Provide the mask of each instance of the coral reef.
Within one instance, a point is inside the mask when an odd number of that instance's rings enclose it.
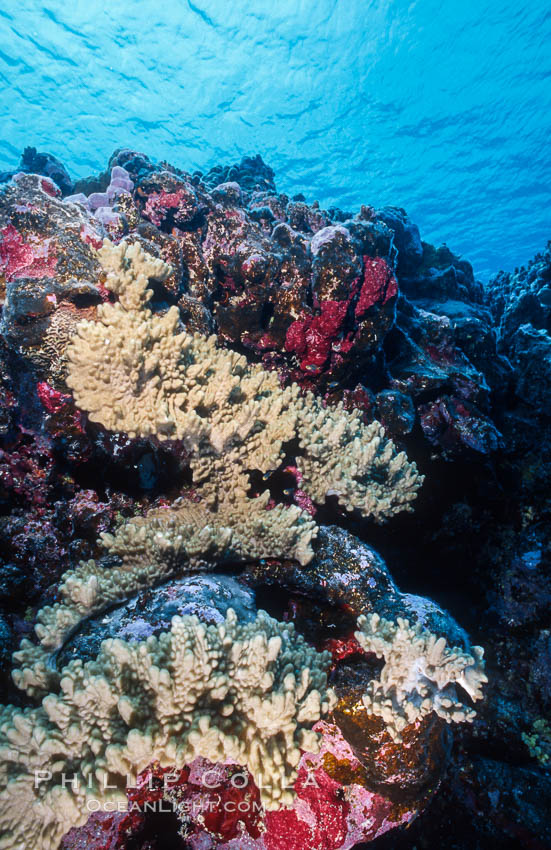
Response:
[[[230,608],[222,625],[204,627],[196,617],[173,618],[170,631],[142,642],[105,641],[95,662],[73,661],[60,672],[60,693],[47,696],[40,708],[1,715],[2,810],[4,814],[0,847],[22,846],[56,850],[65,831],[87,820],[87,800],[116,801],[125,798],[125,782],[155,761],[179,769],[201,755],[215,762],[229,760],[249,768],[253,775],[268,780],[261,792],[264,806],[277,807],[288,802],[289,792],[282,791],[295,777],[301,749],[316,752],[318,742],[310,727],[332,707],[332,694],[325,689],[324,658],[294,634],[293,624],[280,624],[261,612],[253,622],[240,627],[234,611]],[[78,787],[64,788],[61,777],[78,765]],[[123,789],[112,791],[112,782]]]
[[[67,380],[78,406],[88,412],[92,421],[99,422],[110,430],[127,432],[131,437],[155,435],[161,439],[179,439],[192,454],[191,465],[195,479],[209,503],[227,502],[228,477],[241,483],[245,470],[257,470],[265,475],[278,467],[283,459],[282,445],[296,438],[306,454],[295,460],[301,476],[301,488],[319,503],[333,493],[349,511],[357,508],[365,515],[385,518],[409,506],[421,481],[415,466],[386,439],[378,422],[364,427],[358,414],[321,405],[311,393],[302,398],[296,385],[282,390],[275,374],[247,364],[245,357],[216,348],[215,338],[177,333],[178,311],[174,306],[160,318],[146,310],[153,292],[147,288],[148,278],[165,278],[171,272],[167,265],[145,254],[138,243],[129,246],[123,241],[116,247],[105,243],[99,255],[107,275],[106,286],[120,297],[116,304],[105,303],[98,308],[97,322],[82,321],[66,353],[69,363]],[[288,524],[298,520],[298,510],[290,508]],[[305,551],[308,539],[299,544]]]
[[[268,755],[261,762],[252,766],[244,751],[230,753],[232,743],[221,737],[224,753],[206,752],[207,742],[217,736],[217,722],[226,733],[240,716],[247,729],[240,734],[239,741],[251,741],[255,753],[261,752],[259,734],[249,722],[258,715],[267,724],[271,715],[265,704],[253,710],[259,699],[273,698],[279,707],[276,682],[271,674],[250,679],[245,658],[248,644],[235,631],[255,632],[261,622],[266,632],[266,615],[256,613],[253,593],[234,579],[213,574],[185,578],[163,584],[153,594],[148,587],[105,616],[88,617],[79,630],[70,632],[60,652],[51,656],[61,675],[48,683],[52,692],[43,702],[43,709],[25,712],[36,739],[38,724],[50,739],[58,737],[50,722],[59,726],[71,722],[74,760],[86,775],[93,768],[97,781],[84,781],[87,797],[78,797],[77,810],[86,809],[87,800],[113,806],[116,798],[123,802],[120,773],[135,776],[141,766],[139,757],[147,764],[159,761],[167,768],[183,762],[193,765],[197,762],[193,752],[181,757],[162,750],[173,728],[180,730],[173,743],[183,749],[189,724],[192,732],[208,712],[207,689],[212,688],[212,711],[208,733],[203,729],[205,741],[194,738],[197,749],[209,758],[209,768],[219,759],[232,758],[240,765],[249,764],[251,793],[257,794],[256,785],[260,788],[259,809],[245,832],[254,838],[257,821],[264,819],[268,833],[261,847],[279,846],[275,837],[297,828],[306,846],[315,849],[318,833],[302,825],[304,796],[322,806],[321,788],[331,789],[332,808],[339,827],[331,847],[350,846],[360,837],[366,837],[366,829],[360,827],[362,807],[378,813],[372,827],[375,832],[384,827],[384,818],[409,819],[419,805],[419,793],[426,787],[427,753],[435,758],[440,736],[427,735],[427,731],[411,727],[408,734],[409,785],[422,784],[417,795],[404,801],[398,815],[394,803],[383,794],[370,791],[366,767],[335,724],[314,724],[305,703],[300,710],[302,748],[306,750],[295,773],[291,750],[286,758],[284,746],[278,738],[276,770],[286,770],[286,777],[296,776],[293,792],[284,791],[296,813],[292,814],[278,804],[271,813],[260,805],[274,805],[264,781],[269,778],[274,785],[274,769],[267,777]],[[385,593],[384,586],[392,587],[392,581],[379,557],[340,529],[322,533],[322,546],[309,569],[313,581],[321,592],[320,575],[330,575],[329,555],[349,559],[349,567],[365,582],[366,592],[358,597],[364,606],[391,606],[393,611],[410,611],[413,617],[418,603],[394,589],[393,594]],[[306,701],[322,713],[335,705],[335,697],[327,691],[327,704],[318,701],[318,689],[324,691],[330,653],[317,653],[297,635],[292,625],[285,626],[268,617],[272,632],[267,647],[260,648],[258,635],[252,639],[249,660],[265,665],[281,627],[284,646],[290,646],[294,655],[282,670],[286,706],[291,696],[289,675],[299,681],[292,665],[304,656],[309,672],[301,673],[301,688],[307,681],[319,685],[315,695],[310,688]],[[64,817],[78,817],[74,806],[57,807],[52,800],[62,793],[55,785],[59,778],[41,761],[41,781],[28,800],[34,831],[44,829],[43,843],[71,824]],[[30,772],[37,758],[13,730],[20,726],[18,709],[1,728],[9,743],[10,776],[18,775],[18,782],[7,789],[20,796],[20,786],[26,778],[32,788],[32,775],[25,774],[25,764]],[[457,637],[458,629],[447,616],[428,603],[424,607],[435,628]],[[241,685],[252,688],[247,710],[240,715],[236,704],[230,713],[223,707]],[[209,649],[205,658],[204,637],[197,636],[199,621],[207,628],[208,645],[223,638],[222,656]],[[170,647],[181,627],[187,637],[186,650],[176,658]],[[199,663],[212,671],[200,688],[190,682]],[[151,730],[148,740],[155,751],[135,747],[138,731]],[[345,669],[336,685],[341,701],[351,690]],[[104,757],[98,743],[88,750],[88,740],[97,738],[94,724],[98,723],[106,746]],[[120,777],[108,795],[101,785],[107,759],[111,786]],[[196,693],[202,707],[199,718],[193,710],[184,713]],[[123,750],[129,762],[120,767],[118,740],[128,741]],[[381,581],[372,588],[366,577],[366,564]],[[334,794],[340,786],[348,786],[347,775],[353,781],[344,798]],[[166,688],[182,689],[179,700],[168,699]],[[415,770],[410,759],[412,746],[419,750],[419,763]],[[107,694],[112,689],[131,688],[116,699]],[[141,716],[126,712],[127,696]],[[264,728],[282,731],[281,718]],[[58,764],[68,756],[57,742]],[[229,607],[235,602],[239,607],[239,623]],[[52,805],[54,815],[46,807],[47,821],[41,824],[44,806]],[[228,687],[225,697],[220,688],[225,674]],[[341,577],[341,595],[351,591]],[[366,655],[365,678],[372,672]],[[396,763],[389,764],[396,785]],[[402,775],[398,786],[403,790],[408,784]],[[276,788],[289,788],[288,782],[276,782]],[[165,653],[161,666],[159,653],[161,643]],[[148,657],[153,654],[157,663],[151,668]],[[85,738],[77,733],[77,726],[87,731]],[[184,831],[189,832],[190,824],[183,817]],[[431,775],[437,774],[438,766],[431,763]],[[290,590],[297,583],[291,576],[288,582]],[[172,711],[183,712],[177,723]],[[93,699],[93,713],[84,708]],[[164,737],[155,737],[166,723]],[[18,828],[23,832],[28,827],[18,821]],[[185,790],[179,786],[177,802]],[[166,799],[174,802],[173,795],[167,792]],[[130,676],[135,664],[140,669]],[[235,662],[235,670],[227,667]]]
[[[354,634],[362,649],[386,660],[378,680],[372,680],[362,700],[369,714],[380,716],[385,720],[387,730],[395,742],[400,742],[402,729],[433,711],[448,722],[474,719],[475,713],[459,701],[454,683],[459,684],[473,700],[482,699],[482,685],[487,681],[482,662],[483,651],[481,647],[472,647],[472,656],[457,647],[449,648],[444,637],[438,637],[418,624],[412,628],[408,620],[398,619],[396,623],[381,618],[374,612],[369,619],[363,616],[358,619],[359,630]]]
[[[551,839],[547,814],[551,794],[546,723],[551,685],[549,598],[551,431],[549,417],[549,248],[527,266],[481,286],[467,261],[425,242],[402,208],[337,210],[278,192],[272,170],[258,157],[192,174],[124,147],[114,152],[103,173],[72,182],[59,161],[30,148],[0,187],[0,667],[11,706],[1,709],[6,794],[18,803],[4,806],[4,846],[153,850],[244,850],[351,850],[375,839],[378,848],[445,847],[456,850],[547,846]],[[104,767],[138,771],[130,788],[120,778],[110,801],[98,787]],[[71,777],[85,767],[95,789],[79,797],[58,777],[65,765]],[[274,727],[260,727],[252,707],[269,700]],[[442,604],[485,646],[488,683],[479,652]],[[276,777],[274,796],[255,775],[261,760]],[[197,675],[193,689],[177,677],[187,663]],[[83,811],[98,789],[99,812]],[[34,789],[33,766],[47,773]]]

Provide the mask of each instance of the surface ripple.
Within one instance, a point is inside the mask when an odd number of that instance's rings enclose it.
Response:
[[[413,0],[195,0],[98,2],[94,0],[49,0],[44,6],[30,0],[7,0],[0,11],[0,77],[2,81],[0,169],[14,169],[23,148],[30,144],[59,156],[75,178],[103,169],[114,147],[131,146],[192,171],[259,152],[274,169],[279,190],[354,211],[363,203],[404,206],[420,227],[423,238],[468,256],[482,280],[500,267],[508,269],[524,262],[551,237],[551,50],[551,12],[542,0],[520,5],[510,0]]]

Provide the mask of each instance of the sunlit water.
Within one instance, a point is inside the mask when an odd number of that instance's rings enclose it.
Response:
[[[275,169],[278,188],[291,194],[302,190],[308,199],[354,211],[362,203],[403,205],[421,228],[423,239],[448,245],[471,260],[482,279],[500,267],[510,268],[525,261],[551,237],[551,45],[551,7],[543,0],[520,4],[511,0],[301,0],[113,0],[51,0],[45,5],[29,0],[4,0],[0,9],[0,74],[2,79],[0,169],[14,169],[26,144],[58,155],[74,177],[100,171],[115,147],[130,146],[189,170],[235,161],[245,154],[259,153]]]

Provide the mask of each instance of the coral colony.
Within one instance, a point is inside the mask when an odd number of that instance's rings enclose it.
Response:
[[[434,601],[400,591],[376,547],[378,541],[403,578],[409,558],[412,577],[430,548],[466,564],[465,528],[478,525],[481,549],[470,558],[490,561],[495,575],[487,593],[495,626],[487,632],[495,663],[514,671],[511,629],[521,624],[532,656],[531,686],[516,734],[526,762],[545,765],[551,751],[551,733],[541,710],[550,680],[549,634],[538,630],[538,607],[547,604],[538,569],[542,556],[541,470],[527,436],[551,399],[551,261],[548,252],[514,275],[498,275],[485,292],[467,262],[425,243],[402,209],[327,210],[277,192],[272,171],[258,157],[193,175],[130,150],[116,150],[105,173],[73,184],[60,161],[27,148],[18,172],[1,175],[0,206],[0,555],[3,560],[2,668],[9,699],[0,708],[0,848],[7,850],[186,850],[349,850],[410,822],[433,803],[458,761],[452,735],[493,744],[503,735],[499,717],[515,699],[514,674],[485,674],[484,653]],[[496,496],[477,491],[477,480],[505,489],[511,479],[522,481],[501,523],[486,529]],[[431,517],[439,498],[449,517],[444,524]],[[484,637],[472,610],[465,618]],[[492,693],[502,675],[500,705]]]

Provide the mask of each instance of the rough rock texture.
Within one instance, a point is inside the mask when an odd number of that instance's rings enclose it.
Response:
[[[499,327],[500,348],[509,358],[515,369],[515,390],[520,399],[539,412],[551,415],[551,243],[548,243],[545,251],[538,255],[526,266],[509,273],[500,273],[491,280],[489,286],[489,298],[492,310]]]
[[[59,351],[60,337],[72,323],[75,303],[80,307],[79,318],[95,318],[94,307],[108,296],[97,284],[98,272],[89,248],[106,234],[139,241],[143,248],[171,264],[173,275],[158,283],[156,297],[160,304],[176,304],[188,329],[216,333],[223,343],[253,352],[266,368],[276,368],[284,381],[293,381],[330,399],[361,407],[368,421],[377,414],[368,391],[399,394],[392,414],[387,395],[380,397],[390,435],[400,437],[414,430],[415,411],[430,443],[447,454],[494,451],[500,436],[491,416],[489,391],[506,379],[508,364],[495,354],[495,332],[468,263],[420,241],[419,234],[402,209],[364,207],[356,216],[336,210],[324,211],[277,193],[271,172],[259,158],[245,160],[239,167],[215,169],[206,176],[186,174],[165,164],[154,167],[143,154],[120,150],[112,157],[106,174],[93,185],[77,185],[70,199],[41,203],[31,192],[46,191],[38,182],[32,191],[25,174],[15,178],[15,189],[8,183],[0,209],[3,239],[0,252],[7,269],[6,280],[19,281],[9,289],[5,333],[15,347],[24,345],[26,358],[44,363],[44,334]],[[57,289],[62,272],[60,253],[73,282],[85,287],[78,293]],[[83,244],[60,244],[47,236],[55,230],[76,233]],[[40,304],[38,284],[33,284],[33,304],[24,296],[24,280],[30,276],[44,280]],[[45,209],[41,217],[24,211],[30,199],[31,208]],[[98,218],[98,209],[110,210],[116,219]],[[31,196],[18,202],[17,190]],[[80,256],[81,271],[74,267]]]

